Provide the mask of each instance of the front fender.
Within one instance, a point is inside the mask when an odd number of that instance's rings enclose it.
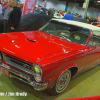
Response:
[[[59,72],[57,76],[49,79],[48,82],[48,88],[52,88],[56,83],[59,76],[66,70],[71,69],[77,66],[78,65],[76,64],[72,64],[68,66],[67,66]],[[75,76],[78,71],[74,74]],[[77,68],[78,68],[79,67],[77,67]]]

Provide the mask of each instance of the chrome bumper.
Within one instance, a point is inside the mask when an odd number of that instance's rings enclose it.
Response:
[[[24,73],[20,71],[10,67],[10,66],[7,65],[3,63],[0,63],[0,66],[7,69],[9,72],[11,78],[17,78],[17,79],[22,81],[32,86],[35,90],[42,91],[46,89],[48,85],[48,82],[46,82],[38,83],[34,81],[33,77],[31,77],[31,76]]]

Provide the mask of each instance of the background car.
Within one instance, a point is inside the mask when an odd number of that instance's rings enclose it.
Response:
[[[29,13],[21,17],[20,23],[18,31],[32,31],[37,30],[49,21],[51,21],[49,20],[53,17],[43,14],[33,13]],[[3,33],[3,17],[0,17],[0,33]]]
[[[63,17],[60,13],[55,13],[53,17],[59,19],[63,19],[64,15]]]
[[[49,22],[52,17],[47,15],[35,13],[29,13],[21,17],[20,26],[19,27],[19,31],[32,31],[37,30],[41,27],[48,22]]]

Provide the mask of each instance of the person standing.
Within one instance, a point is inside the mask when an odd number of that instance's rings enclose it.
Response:
[[[51,7],[48,11],[48,15],[51,15]]]
[[[4,1],[3,5],[2,3],[2,7],[6,6],[7,5],[7,1]]]
[[[1,6],[2,3],[0,1],[0,18],[2,15],[2,4]]]
[[[13,8],[13,10],[12,10],[8,19],[8,32],[17,32],[19,27],[21,16],[21,10],[17,5],[17,1],[12,1],[11,5]]]
[[[51,9],[51,15],[53,18],[54,14],[54,9]]]
[[[63,20],[64,19],[69,20],[74,20],[73,16],[70,12],[69,10],[64,16]]]
[[[13,9],[11,5],[11,0],[6,6],[2,7],[2,11],[4,12],[3,21],[4,19],[4,32],[6,33],[7,32],[8,22],[9,17],[12,10]]]

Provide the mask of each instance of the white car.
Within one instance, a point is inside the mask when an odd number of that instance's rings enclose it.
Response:
[[[55,13],[54,16],[54,18],[62,19],[64,16],[63,16],[59,13]]]

